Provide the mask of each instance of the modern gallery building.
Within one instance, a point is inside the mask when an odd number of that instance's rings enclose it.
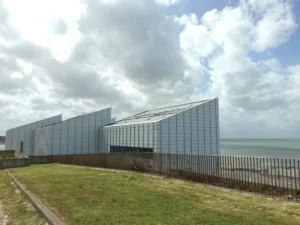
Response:
[[[111,108],[105,109],[92,113],[62,121],[62,116],[60,115],[11,129],[6,132],[6,149],[19,151],[29,156],[52,155],[87,154],[118,152],[144,152],[165,153],[199,155],[197,154],[219,155],[219,117],[218,98],[149,110],[116,122],[111,116]]]

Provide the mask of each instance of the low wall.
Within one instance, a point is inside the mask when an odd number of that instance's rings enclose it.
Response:
[[[0,169],[13,168],[18,167],[22,167],[29,166],[30,164],[29,158],[22,154],[14,151],[15,150],[7,150],[3,151],[0,151]]]
[[[29,157],[30,163],[31,164],[45,164],[54,163],[53,158],[55,156],[49,155],[51,156],[31,156]]]
[[[14,158],[15,154],[15,151],[13,150],[4,150],[0,151],[0,159],[7,158]]]
[[[131,170],[135,164],[143,164],[148,167],[152,167],[153,163],[153,154],[149,153],[141,153],[143,154],[135,153],[105,153],[101,154],[84,154],[66,155],[34,156],[30,156],[30,164],[38,164],[57,163],[75,165],[106,168],[113,168],[118,169]]]

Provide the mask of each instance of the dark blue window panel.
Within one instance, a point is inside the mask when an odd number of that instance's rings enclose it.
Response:
[[[111,153],[122,152],[138,152],[153,153],[153,148],[145,148],[135,147],[119,146],[110,146],[110,151]]]

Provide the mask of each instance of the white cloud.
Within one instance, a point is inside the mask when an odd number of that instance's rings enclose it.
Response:
[[[194,14],[184,15],[179,18],[170,14],[168,6],[181,2],[177,0],[129,1],[114,0],[58,1],[43,2],[35,0],[25,1],[7,0],[0,1],[0,18],[2,22],[0,29],[0,81],[1,133],[8,128],[44,117],[61,113],[68,117],[113,105],[115,114],[120,118],[131,113],[162,105],[178,103],[210,97],[220,96],[221,136],[236,136],[264,134],[268,136],[296,136],[295,131],[299,128],[300,120],[296,118],[299,108],[300,65],[284,66],[273,56],[266,60],[254,61],[250,55],[259,52],[265,52],[286,43],[297,27],[290,2],[279,0],[267,0],[262,2],[256,0],[242,1],[234,7],[226,7],[221,10],[210,10],[200,17]],[[208,88],[199,92],[199,87],[204,85]],[[203,84],[209,76],[209,84]]]
[[[162,4],[169,6],[170,5],[174,5],[179,3],[183,1],[184,0],[156,0],[157,3]]]
[[[225,8],[221,11],[213,10],[205,13],[200,20],[194,15],[190,15],[188,19],[184,16],[178,20],[184,21],[185,27],[180,36],[181,48],[190,51],[188,58],[198,57],[206,60],[210,76],[210,83],[207,92],[202,96],[220,96],[222,136],[238,136],[242,126],[248,128],[248,133],[242,132],[242,135],[254,137],[259,133],[265,137],[280,136],[291,136],[296,137],[294,130],[299,129],[300,119],[296,116],[300,103],[295,97],[300,91],[300,85],[292,85],[298,82],[297,70],[298,66],[287,68],[282,67],[276,58],[258,62],[253,61],[250,53],[264,51],[274,48],[287,41],[297,27],[290,3],[283,1],[267,1],[263,4],[259,1],[242,1],[236,8]],[[280,129],[285,132],[277,132],[276,129]]]
[[[76,44],[80,35],[77,28],[77,21],[82,13],[84,12],[84,5],[78,0],[66,0],[62,1],[56,0],[50,1],[28,0],[29,1],[11,0],[3,0],[3,5],[9,13],[9,19],[10,23],[22,36],[22,38],[29,40],[38,45],[49,48],[54,56],[55,57],[60,60],[64,60],[68,58],[74,45]],[[53,31],[53,26],[57,26],[57,21],[63,21],[68,28],[65,35],[60,35]]]

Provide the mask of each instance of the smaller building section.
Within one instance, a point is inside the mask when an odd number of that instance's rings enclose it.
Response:
[[[99,111],[62,121],[62,115],[53,117],[11,129],[6,132],[5,150],[15,150],[29,156],[58,155],[81,154],[86,154],[104,152],[104,139],[100,137],[99,131],[103,126],[111,123],[116,120],[111,118],[111,108],[107,108]]]
[[[62,115],[58,115],[53,117],[52,117],[35,122],[11,129],[6,132],[5,149],[8,150],[15,150],[19,152],[23,153],[28,156],[33,155],[34,143],[34,132],[36,129],[51,125],[60,122],[62,118]]]
[[[40,155],[58,155],[81,154],[91,154],[95,153],[104,152],[104,143],[103,136],[101,139],[99,131],[106,125],[112,122],[113,120],[111,117],[111,108],[101,110],[80,116],[63,121],[57,123],[49,126],[40,128],[35,130],[34,135],[34,148],[33,155],[37,156]]]
[[[163,153],[200,155],[198,154],[219,155],[219,117],[218,98],[206,100],[184,104],[149,110],[124,119],[104,127],[104,136],[107,152],[148,152]]]

